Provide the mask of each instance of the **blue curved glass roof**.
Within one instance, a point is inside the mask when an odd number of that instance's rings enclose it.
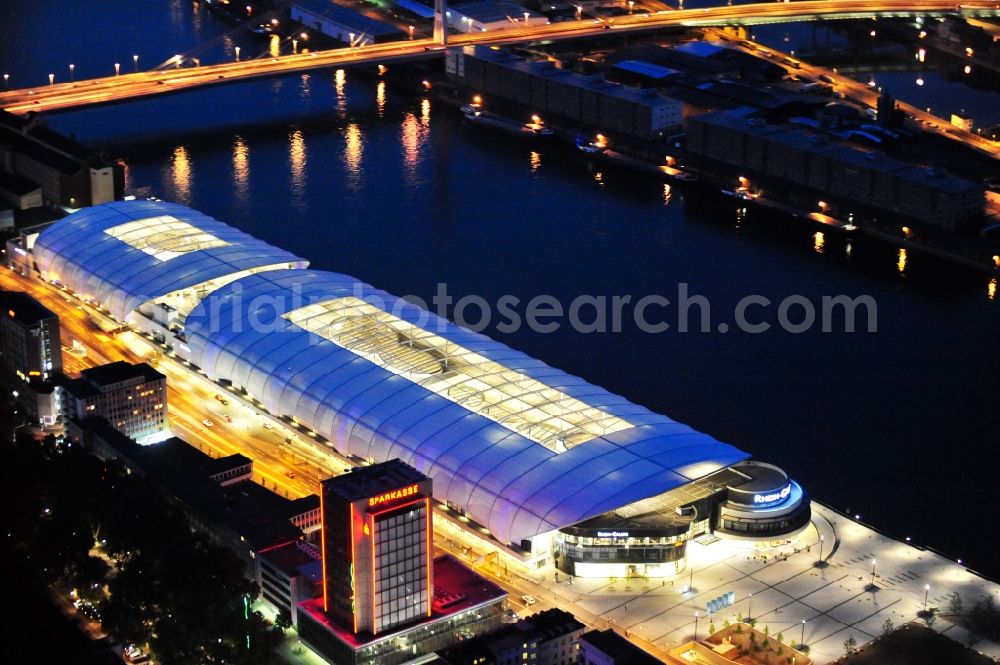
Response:
[[[148,200],[135,200],[109,203],[80,210],[56,222],[40,233],[33,247],[34,260],[45,278],[58,281],[78,293],[98,301],[120,320],[143,303],[169,293],[245,271],[272,266],[305,268],[309,262],[286,251],[270,245],[204,214],[179,204]]]
[[[669,490],[747,458],[748,454],[556,369],[478,333],[473,333],[346,275],[310,270],[274,270],[244,277],[209,294],[187,317],[186,332],[194,363],[214,379],[224,379],[246,389],[273,413],[289,415],[330,439],[339,452],[377,461],[399,458],[433,478],[436,497],[461,506],[500,539],[513,543]]]

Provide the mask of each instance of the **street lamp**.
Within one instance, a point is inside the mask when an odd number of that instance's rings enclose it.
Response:
[[[748,610],[746,620],[747,623],[750,623],[752,620],[752,593],[748,593]]]
[[[694,641],[697,642],[698,622],[700,613],[697,610],[695,613],[695,624],[694,637]]]
[[[4,86],[5,90],[8,89],[10,75],[6,73],[3,76],[4,82]]]
[[[75,64],[69,64],[69,69],[71,77],[71,81],[75,81]]]
[[[576,8],[577,20],[582,20],[582,13],[583,9],[582,5],[576,5]]]
[[[298,40],[293,38],[292,41],[293,49],[293,53],[297,53],[297,48]]]
[[[524,20],[526,26],[528,24],[529,16],[529,12],[525,11],[527,12],[524,12]]]
[[[139,56],[136,54],[132,55],[134,66],[134,71],[138,73],[138,64]]]
[[[183,56],[179,54],[178,54],[174,56],[174,59],[176,68],[180,68],[183,61]],[[237,58],[239,51],[239,47],[237,47]]]
[[[408,28],[409,32],[409,36],[410,40],[414,40],[414,33],[415,27],[411,24]]]
[[[823,549],[825,537],[822,533],[819,537],[819,558],[817,562],[818,565],[821,566],[823,565]]]
[[[871,576],[871,581],[869,585],[869,590],[872,591],[876,590],[875,581],[876,573],[876,569],[877,559],[873,559],[872,571]]]
[[[633,12],[634,4],[634,0],[628,0],[629,14],[631,15]]]
[[[675,512],[679,515],[692,515],[691,522],[689,529],[689,540],[693,533],[695,524],[697,520],[698,513],[697,506],[679,506],[675,508]],[[689,563],[689,584],[686,591],[693,591],[693,566]],[[595,146],[606,147],[606,140],[601,134],[597,134],[595,142]]]
[[[927,610],[928,597],[930,588],[930,584],[925,584],[925,592],[923,612],[926,614]]]
[[[51,73],[48,75],[50,87],[52,85],[54,85],[54,79],[55,75],[52,73]]]
[[[235,49],[235,57],[236,61],[240,61],[240,56],[241,48],[240,46],[236,46]]]
[[[803,619],[801,622],[801,632],[799,646],[800,650],[802,649],[801,648],[804,644],[804,630],[806,622],[807,621]]]
[[[118,76],[120,75],[120,63],[115,63],[114,68],[115,66],[115,75]]]

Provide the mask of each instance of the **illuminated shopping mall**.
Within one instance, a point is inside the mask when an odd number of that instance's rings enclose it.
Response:
[[[800,486],[777,467],[749,460],[746,453],[602,389],[346,275],[307,268],[309,262],[185,206],[154,200],[114,202],[87,208],[7,243],[11,269],[57,284],[160,343],[222,385],[233,388],[271,412],[313,430],[339,454],[372,463],[399,458],[433,480],[436,498],[471,522],[482,526],[509,551],[536,566],[552,563],[570,575],[668,577],[684,570],[687,541],[703,535],[765,544],[790,540],[810,523],[809,499]]]

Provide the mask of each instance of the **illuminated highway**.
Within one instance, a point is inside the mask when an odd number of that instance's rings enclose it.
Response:
[[[0,94],[0,106],[13,113],[57,111],[118,102],[208,86],[290,74],[307,70],[363,64],[374,64],[428,57],[440,57],[442,48],[429,38],[254,59],[195,67],[178,67],[8,91]],[[1000,3],[979,0],[958,5],[954,1],[931,0],[883,0],[876,2],[865,0],[807,0],[802,2],[775,2],[635,14],[606,20],[583,20],[512,28],[497,32],[455,35],[449,37],[449,45],[488,44],[506,44],[537,40],[558,40],[603,35],[605,30],[630,33],[680,26],[750,25],[764,23],[824,19],[863,18],[886,16],[939,15],[949,13],[987,17],[1000,15]]]

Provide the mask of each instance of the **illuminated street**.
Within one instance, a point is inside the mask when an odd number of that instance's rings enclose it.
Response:
[[[0,7],[17,43],[0,41],[0,224],[6,235],[0,281],[0,417],[9,482],[4,547],[27,603],[12,625],[30,646],[52,632],[52,665],[235,663],[239,665],[597,665],[912,665],[1000,663],[1000,587],[995,549],[981,526],[997,523],[990,433],[1000,428],[989,385],[995,379],[1000,236],[1000,3],[927,0],[679,1],[615,0],[535,6],[522,0],[254,0],[163,0],[141,5]]]
[[[897,627],[914,620],[922,605],[925,584],[931,584],[930,604],[944,609],[956,593],[969,605],[990,594],[1000,601],[1000,586],[967,571],[964,567],[941,556],[885,536],[813,502],[814,525],[792,543],[776,550],[720,541],[708,545],[690,544],[694,594],[686,592],[688,573],[668,581],[577,578],[570,583],[550,565],[533,571],[492,545],[439,507],[435,524],[435,551],[458,556],[508,590],[510,605],[524,616],[551,607],[571,608],[576,617],[597,629],[612,627],[626,632],[630,640],[659,656],[694,637],[694,613],[716,597],[734,591],[739,602],[710,620],[716,625],[748,615],[748,604],[759,624],[796,641],[801,631],[816,663],[831,662],[842,654],[842,641],[853,635],[860,645],[878,636],[887,618]],[[161,355],[151,343],[129,331],[112,337],[96,331],[84,307],[51,286],[3,270],[0,287],[26,289],[62,317],[66,345],[77,339],[88,349],[85,360],[66,354],[74,370],[119,359],[153,361],[168,377],[171,425],[179,436],[215,456],[241,453],[255,460],[255,480],[291,498],[318,492],[320,480],[343,471],[350,462],[306,442],[302,433],[285,428],[175,360]],[[947,621],[939,621],[934,628],[967,643],[966,632]],[[974,648],[1000,657],[1000,645],[981,640]],[[820,533],[824,536],[826,567],[817,567]],[[877,592],[866,589],[875,562]],[[701,632],[707,634],[710,619],[701,618]],[[520,599],[527,594],[538,600],[530,606]],[[225,406],[214,395],[228,399]]]

